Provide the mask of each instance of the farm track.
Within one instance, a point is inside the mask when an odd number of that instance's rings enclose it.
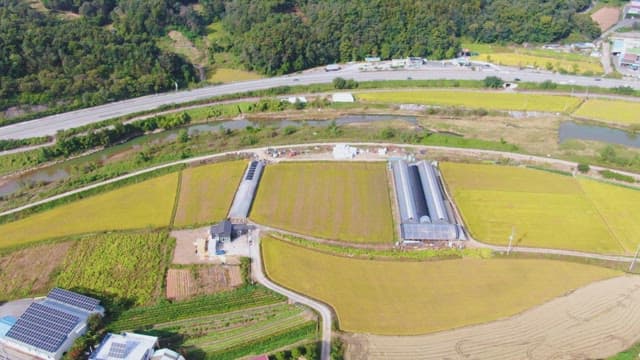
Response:
[[[629,347],[640,338],[640,276],[621,276],[592,284],[520,314],[503,320],[429,335],[404,337],[361,335],[354,335],[355,339],[364,345],[349,351],[349,359],[452,359],[456,358],[493,359],[569,359],[601,358],[610,356]]]

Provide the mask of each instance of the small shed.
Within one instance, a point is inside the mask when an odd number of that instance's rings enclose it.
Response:
[[[353,103],[356,101],[351,93],[335,93],[333,94],[332,95],[332,102],[337,103]]]

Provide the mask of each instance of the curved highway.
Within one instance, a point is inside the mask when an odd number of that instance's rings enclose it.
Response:
[[[304,73],[215,86],[209,86],[197,89],[151,95],[120,101],[98,106],[50,116],[11,125],[0,127],[0,139],[16,139],[55,135],[57,131],[81,126],[129,114],[156,109],[163,105],[183,103],[207,99],[213,97],[283,86],[329,83],[338,76],[359,81],[386,80],[436,80],[440,79],[463,80],[481,80],[488,76],[495,75],[509,81],[518,80],[532,82],[542,82],[546,80],[562,83],[585,86],[596,86],[610,88],[620,86],[629,86],[640,90],[640,82],[624,80],[565,75],[504,67],[487,67],[475,71],[468,67],[460,67],[452,65],[444,65],[440,62],[431,62],[418,69],[413,70],[379,71],[364,72],[359,70],[359,64],[348,65],[338,71],[326,72],[316,69]]]

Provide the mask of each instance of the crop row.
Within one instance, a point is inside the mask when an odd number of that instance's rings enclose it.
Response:
[[[203,353],[199,351],[190,352],[187,356],[189,359],[204,360],[229,360],[238,358],[252,354],[261,354],[291,344],[298,342],[302,340],[315,338],[317,331],[317,325],[315,321],[310,321],[293,328],[291,328],[246,342],[219,351]]]
[[[154,306],[131,309],[116,316],[114,321],[108,326],[110,330],[117,331],[147,328],[155,324],[164,323],[184,319],[233,311],[245,308],[267,305],[283,301],[285,298],[262,287],[246,287],[239,289],[208,296],[199,297],[188,301],[173,303],[163,303]]]
[[[269,319],[255,323],[250,326],[246,326],[235,328],[225,331],[210,331],[207,335],[191,339],[184,344],[187,345],[194,345],[208,351],[216,351],[235,346],[237,344],[246,342],[252,339],[268,336],[268,335],[281,332],[287,329],[295,327],[307,321],[301,312],[296,313],[283,313]]]
[[[290,308],[292,306],[283,302],[277,304],[247,309],[226,313],[187,319],[174,321],[168,323],[156,324],[153,329],[158,329],[176,331],[182,331],[182,329],[203,331],[204,330],[226,328],[251,321],[258,321],[269,318]]]

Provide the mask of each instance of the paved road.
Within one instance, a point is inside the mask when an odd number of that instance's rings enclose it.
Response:
[[[591,77],[564,75],[541,71],[522,70],[508,67],[495,67],[474,71],[470,68],[444,64],[440,62],[431,62],[420,69],[412,70],[366,72],[359,71],[357,64],[349,65],[336,72],[328,72],[312,70],[299,74],[214,86],[203,87],[198,89],[144,96],[89,108],[55,115],[16,124],[0,127],[0,139],[25,138],[40,136],[51,136],[60,130],[73,128],[129,114],[155,109],[163,105],[174,104],[206,99],[216,96],[232,94],[281,86],[302,85],[329,83],[336,77],[352,78],[359,81],[384,80],[404,80],[408,78],[419,80],[448,79],[460,80],[469,79],[481,80],[490,75],[497,75],[508,81],[519,77],[522,81],[539,82],[550,80],[559,83],[568,83],[578,85],[607,87],[628,86],[640,89],[640,82],[614,79],[604,79],[597,81]]]
[[[4,216],[75,194],[111,183],[146,173],[176,165],[194,163],[206,160],[210,160],[230,155],[241,154],[251,155],[264,154],[268,148],[275,149],[283,149],[302,148],[320,146],[330,146],[335,144],[345,142],[327,142],[323,143],[316,143],[298,144],[274,146],[237,150],[214,154],[200,156],[159,165],[107,180],[87,186],[19,207],[1,212],[0,216]],[[367,142],[348,142],[354,146],[362,146],[395,147],[410,148],[418,150],[437,150],[454,152],[470,156],[477,155],[489,155],[511,159],[519,161],[528,161],[573,167],[577,167],[577,163],[569,161],[532,155],[486,150],[433,146]],[[591,166],[592,171],[611,170],[632,177],[640,182],[640,174],[597,166]]]
[[[253,232],[253,243],[250,247],[250,251],[252,262],[252,274],[256,281],[269,289],[284,295],[291,300],[309,307],[315,310],[320,314],[322,321],[322,327],[321,331],[322,335],[321,346],[321,360],[330,360],[330,346],[332,330],[332,311],[328,306],[287,289],[280,286],[270,281],[264,273],[263,268],[260,247],[260,230],[258,229]]]

